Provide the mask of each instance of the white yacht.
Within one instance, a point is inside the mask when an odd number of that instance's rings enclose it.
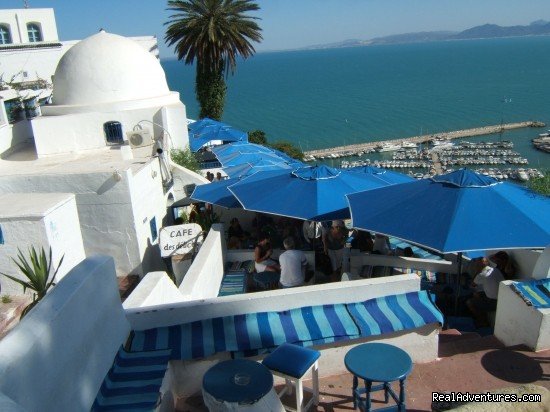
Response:
[[[381,152],[396,151],[402,148],[401,147],[401,146],[396,144],[386,143],[377,147],[376,151]]]
[[[402,149],[403,148],[416,148],[417,146],[417,144],[413,142],[407,141],[406,141],[401,144]]]

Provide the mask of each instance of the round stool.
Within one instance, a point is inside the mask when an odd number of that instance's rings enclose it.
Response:
[[[353,374],[353,391],[354,409],[358,406],[362,410],[367,411],[371,411],[371,393],[380,390],[384,390],[385,403],[388,403],[390,395],[396,403],[399,411],[405,411],[405,381],[412,369],[412,360],[406,352],[399,348],[392,345],[381,343],[366,343],[358,346],[350,350],[346,355],[344,360],[346,368]],[[397,396],[389,384],[393,381],[399,381],[400,390]],[[364,379],[365,388],[358,388],[358,379]],[[382,382],[378,385],[373,385],[373,382]],[[363,394],[367,395],[365,399],[360,396]]]

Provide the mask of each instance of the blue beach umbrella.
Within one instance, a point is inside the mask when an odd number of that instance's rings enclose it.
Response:
[[[429,178],[348,195],[353,225],[355,227],[397,237],[442,253],[488,250],[544,247],[550,244],[550,198],[533,192],[521,186],[497,180],[466,169],[462,169],[454,172]]]
[[[228,208],[238,208],[242,207],[241,205],[231,192],[227,188],[229,186],[238,182],[240,178],[231,178],[228,179],[200,185],[196,186],[190,198],[197,201],[205,202]]]
[[[212,148],[212,151],[218,158],[227,156],[237,152],[248,153],[271,153],[272,150],[264,146],[252,143],[246,143],[238,142],[234,143],[216,146]]]
[[[366,166],[361,166],[345,169],[348,171],[352,172],[369,174],[382,180],[389,184],[396,184],[410,182],[415,180],[415,179],[407,175],[381,168],[368,165]]]
[[[344,195],[387,185],[384,181],[367,174],[355,173],[322,166],[303,166],[294,170],[268,171],[254,174],[241,180],[237,183],[228,187],[245,209],[307,220],[321,221],[348,218],[350,212]]]
[[[275,163],[269,160],[261,160],[254,163],[246,163],[234,166],[230,166],[223,169],[226,174],[231,178],[236,177],[240,177],[250,175],[256,172],[261,171],[288,169],[293,167],[285,163]]]
[[[236,166],[241,165],[247,163],[255,163],[263,161],[270,161],[274,163],[285,163],[285,160],[280,157],[274,153],[248,153],[236,152],[224,157],[217,157],[223,167]]]
[[[194,152],[198,151],[203,145],[211,141],[216,140],[235,142],[248,142],[248,134],[231,126],[221,122],[208,118],[204,118],[196,122],[192,123],[188,126],[189,130],[189,141],[190,149]]]
[[[224,169],[230,179],[203,184],[196,187],[190,198],[194,200],[205,202],[228,208],[242,208],[241,204],[228,189],[229,186],[239,182],[241,178],[248,176],[263,170],[280,170],[284,168],[290,168],[290,166],[283,164],[279,164],[267,163],[263,166],[255,166],[246,164]],[[233,169],[230,174],[227,169]]]

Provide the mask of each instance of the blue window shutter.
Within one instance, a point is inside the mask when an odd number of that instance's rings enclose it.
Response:
[[[158,234],[157,232],[156,217],[153,217],[150,221],[151,239],[153,243],[157,238]]]

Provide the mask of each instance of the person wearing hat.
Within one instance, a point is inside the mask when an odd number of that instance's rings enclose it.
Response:
[[[331,261],[332,273],[332,281],[338,280],[338,275],[340,272],[342,265],[344,248],[347,236],[343,221],[339,220],[334,220],[329,231],[325,233],[323,237],[324,253],[328,255]]]

